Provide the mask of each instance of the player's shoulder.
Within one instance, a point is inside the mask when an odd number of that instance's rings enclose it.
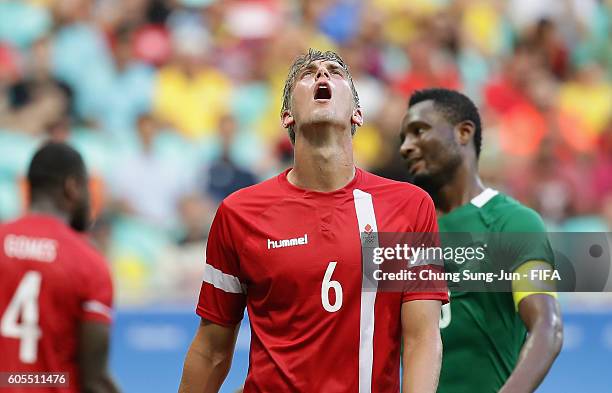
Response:
[[[67,233],[60,245],[62,261],[76,274],[78,274],[81,278],[86,277],[94,276],[99,279],[110,278],[111,272],[110,267],[106,259],[103,255],[91,242],[84,234],[76,232],[70,228],[67,228]]]
[[[0,224],[0,235],[9,235],[37,238],[48,238],[57,241],[63,241],[66,237],[70,238],[70,236],[67,225],[59,219],[53,216],[44,214],[27,214],[11,221]]]
[[[486,211],[490,214],[496,215],[503,231],[516,232],[536,232],[545,231],[545,225],[543,220],[539,214],[533,209],[525,205],[508,195],[500,192],[495,198],[491,200],[492,203],[485,205]]]
[[[489,210],[498,212],[500,214],[505,216],[512,215],[518,215],[523,218],[526,216],[531,217],[535,216],[539,217],[539,214],[534,210],[528,207],[507,194],[502,192],[498,192],[496,196],[491,199],[491,203],[487,203],[484,207]]]
[[[74,250],[82,255],[87,258],[87,260],[106,266],[106,259],[102,254],[91,242],[85,235],[72,232],[73,240],[73,244]]]
[[[94,265],[104,269],[108,268],[104,257],[94,246],[86,234],[78,232],[65,225],[61,235],[58,239],[61,248],[72,256],[71,260],[78,264],[89,265]]]
[[[281,186],[279,183],[279,175],[278,175],[254,185],[243,188],[236,191],[224,198],[220,206],[220,209],[233,212],[244,213],[255,212],[268,206],[276,200],[282,198]]]
[[[45,215],[30,214],[19,218],[13,221],[0,225],[0,238],[6,238],[11,235],[15,236],[11,241],[15,243],[23,242],[23,244],[40,244],[41,239],[47,241],[52,241],[57,251],[58,260],[73,264],[80,264],[84,261],[102,266],[106,266],[104,258],[90,243],[84,234],[79,233],[75,231],[66,224],[58,219],[51,216]]]
[[[387,200],[390,202],[407,203],[422,203],[423,201],[430,202],[431,198],[428,193],[418,186],[405,182],[398,181],[382,177],[366,171],[361,169],[363,180],[361,184],[365,191],[373,194],[373,196]]]

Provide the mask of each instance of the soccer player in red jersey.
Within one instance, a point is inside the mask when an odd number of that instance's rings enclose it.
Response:
[[[362,274],[365,258],[362,248],[380,232],[437,232],[435,209],[429,196],[418,187],[377,177],[354,166],[352,136],[363,120],[357,93],[346,65],[336,53],[311,51],[295,60],[285,85],[282,125],[287,128],[295,150],[294,166],[274,178],[231,194],[219,206],[209,235],[203,281],[197,311],[202,320],[186,357],[180,391],[184,393],[217,392],[229,370],[238,329],[246,306],[251,326],[250,365],[243,392],[359,392],[394,393],[400,391],[400,343],[403,343],[403,393],[432,393],[436,390],[441,358],[441,345],[438,323],[442,303],[447,301],[447,292],[368,291],[367,275]]]
[[[86,168],[80,154],[64,143],[48,143],[39,149],[33,157],[27,174],[30,192],[30,213],[17,220],[0,226],[0,371],[25,375],[36,372],[68,372],[68,388],[10,386],[0,390],[7,393],[30,392],[94,392],[109,393],[118,392],[107,371],[107,357],[111,317],[112,287],[110,272],[103,258],[79,234],[87,228],[90,215]]]

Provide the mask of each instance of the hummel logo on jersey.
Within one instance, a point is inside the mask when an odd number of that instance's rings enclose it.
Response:
[[[268,249],[277,248],[281,248],[308,244],[308,237],[305,233],[304,236],[296,238],[287,239],[279,240],[275,240],[267,239],[267,243]]]

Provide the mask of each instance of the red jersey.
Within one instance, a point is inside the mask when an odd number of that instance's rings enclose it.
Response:
[[[366,286],[362,273],[362,242],[369,239],[360,235],[375,232],[437,232],[435,209],[429,196],[422,190],[412,185],[385,179],[357,169],[354,179],[342,189],[327,193],[299,189],[287,181],[288,170],[274,178],[232,194],[221,203],[213,222],[207,246],[204,279],[197,308],[198,315],[217,324],[231,327],[240,322],[246,305],[251,326],[250,365],[244,388],[244,393],[263,392],[399,392],[400,383],[401,303],[422,298],[447,301],[447,292],[381,292],[362,290]]]
[[[78,331],[80,322],[86,320],[111,323],[112,286],[110,272],[105,260],[84,240],[82,236],[54,217],[46,215],[29,215],[16,221],[0,226],[0,372],[69,372],[70,389],[51,388],[43,389],[26,388],[22,390],[9,388],[0,389],[8,393],[27,392],[79,392],[77,359]]]

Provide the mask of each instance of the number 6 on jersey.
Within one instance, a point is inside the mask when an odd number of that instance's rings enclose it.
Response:
[[[329,263],[329,264],[325,272],[321,288],[321,299],[323,307],[325,310],[331,313],[338,311],[342,307],[343,296],[341,284],[337,281],[330,279],[336,266],[337,262],[333,261]],[[329,290],[333,288],[335,295],[335,303],[332,305],[329,300]]]

